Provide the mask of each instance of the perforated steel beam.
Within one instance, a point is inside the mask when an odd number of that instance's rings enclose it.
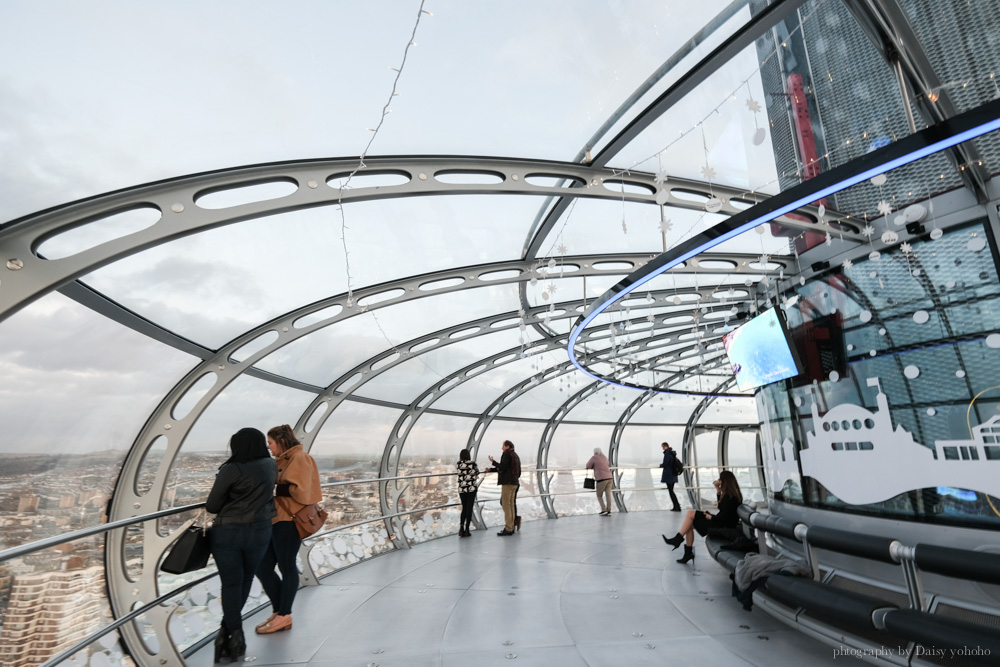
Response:
[[[654,204],[662,190],[669,206],[701,210],[702,204],[672,196],[674,190],[714,194],[723,200],[723,215],[739,212],[729,201],[743,197],[740,191],[696,181],[675,181],[663,185],[655,183],[652,174],[634,173],[624,178],[610,170],[598,170],[571,163],[491,158],[421,157],[408,158],[366,158],[367,169],[354,179],[361,186],[366,177],[390,174],[408,179],[403,184],[341,189],[326,184],[346,176],[359,163],[356,158],[270,163],[205,173],[135,187],[67,204],[6,223],[0,229],[0,257],[6,261],[0,286],[0,321],[39,297],[107,264],[147,249],[201,231],[276,214],[324,206],[401,197],[472,194],[553,195]],[[123,212],[147,208],[160,212],[160,218],[149,227],[58,259],[46,259],[38,254],[38,247],[47,239]],[[201,208],[197,202],[204,195],[272,183],[288,183],[296,189],[284,197],[217,209]],[[456,184],[439,181],[436,177],[459,173],[474,174],[490,182],[480,184]],[[548,185],[554,178],[583,185],[577,188],[562,188]],[[605,186],[625,182],[638,192],[617,192]],[[788,219],[781,222],[811,228],[810,224]]]

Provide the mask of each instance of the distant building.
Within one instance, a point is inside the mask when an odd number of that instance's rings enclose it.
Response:
[[[17,512],[20,514],[38,511],[40,499],[38,495],[26,495],[19,499]]]
[[[105,599],[103,567],[95,566],[89,568],[30,574],[19,574],[14,576],[0,643],[0,667],[26,667],[39,664],[83,639],[91,632],[107,623],[103,603]]]

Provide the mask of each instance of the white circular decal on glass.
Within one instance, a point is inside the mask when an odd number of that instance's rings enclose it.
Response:
[[[929,321],[929,313],[924,310],[917,310],[913,315],[913,321],[918,324],[923,324]]]
[[[933,408],[928,408],[926,412],[928,416],[935,416],[937,411]]]
[[[862,323],[866,323],[872,320],[872,313],[867,310],[862,310],[859,314],[859,318]]]
[[[970,251],[974,252],[978,252],[984,249],[986,245],[986,240],[982,237],[976,237],[973,238],[968,242],[967,246]]]
[[[1000,348],[1000,333],[993,333],[986,337],[985,342],[988,347],[993,348]]]
[[[916,379],[920,375],[920,371],[918,367],[914,365],[909,365],[905,367],[903,372],[905,377],[909,379]]]
[[[838,372],[834,370],[829,373],[829,378],[831,382],[837,382],[840,378],[840,376]]]
[[[960,369],[955,372],[956,377],[959,378],[963,378],[966,376],[966,372]]]

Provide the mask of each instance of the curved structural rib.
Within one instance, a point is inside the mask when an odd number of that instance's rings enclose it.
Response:
[[[659,195],[671,207],[702,210],[702,204],[670,195],[674,189],[716,196],[723,200],[722,214],[734,214],[739,210],[729,202],[744,197],[741,191],[697,181],[674,180],[668,184],[655,184],[652,174],[634,173],[624,177],[610,169],[597,170],[573,163],[492,158],[430,157],[406,158],[366,158],[367,169],[354,179],[361,185],[365,176],[391,174],[408,178],[404,184],[344,189],[327,184],[346,176],[359,161],[355,158],[269,163],[183,177],[144,185],[68,204],[0,225],[0,252],[8,265],[0,289],[0,321],[52,290],[112,262],[175,239],[217,227],[286,212],[346,203],[403,197],[470,194],[553,195],[655,204]],[[160,219],[146,228],[58,259],[47,259],[36,252],[44,241],[66,231],[136,208],[160,211]],[[296,190],[283,197],[218,209],[200,208],[197,201],[207,194],[277,182],[295,184]],[[500,180],[495,183],[455,184],[438,181],[436,174],[485,174]],[[562,179],[582,187],[568,188],[532,183],[536,176],[545,182]],[[638,192],[618,192],[603,185],[607,182],[632,184]],[[780,221],[787,226],[813,230],[815,225],[788,218]]]
[[[620,382],[592,371],[579,361],[576,349],[576,342],[586,327],[611,305],[649,281],[673,267],[743,233],[811,202],[818,200],[875,176],[996,130],[1000,128],[1000,100],[995,100],[835,168],[725,220],[661,255],[620,282],[596,301],[574,326],[568,345],[569,358],[578,369],[597,380],[641,390],[662,391],[655,388]]]

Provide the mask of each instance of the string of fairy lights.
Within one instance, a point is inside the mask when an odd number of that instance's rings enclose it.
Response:
[[[693,131],[700,130],[706,162],[701,171],[708,183],[710,196],[705,204],[706,212],[711,213],[721,208],[721,202],[715,198],[712,189],[716,175],[708,160],[708,145],[705,129],[706,123],[711,117],[721,115],[722,108],[736,99],[736,91],[746,86],[748,94],[746,105],[753,114],[755,132],[753,138],[754,145],[759,145],[764,141],[763,130],[757,123],[756,113],[760,111],[760,106],[753,96],[749,81],[760,74],[761,68],[778,53],[779,47],[776,43],[775,49],[756,66],[751,74],[740,82],[732,92],[689,129],[679,131],[679,136],[654,154],[636,162],[630,168],[615,170],[615,176],[625,176],[631,170],[656,157],[659,167],[653,180],[662,186],[668,182],[669,175],[663,168],[663,157],[666,152]],[[875,210],[862,213],[859,217],[865,222],[862,231],[872,245],[869,259],[877,259],[879,253],[875,250],[872,240],[875,230],[869,221],[880,217],[885,219],[886,228],[880,238],[883,243],[889,245],[896,243],[899,238],[898,233],[890,228],[889,221],[894,209],[892,204],[897,198],[897,194],[884,195],[882,189],[886,179],[884,175],[871,180],[871,184],[878,189],[879,195]],[[817,162],[826,161],[827,169],[842,159],[850,159],[858,143],[848,139],[839,146],[833,148],[797,168],[794,176],[801,178],[807,168]],[[825,205],[819,205],[819,222],[824,225],[825,244],[829,246],[833,240],[831,232],[838,233],[839,229],[831,224],[850,219],[850,213],[839,220],[826,221]],[[920,206],[911,204],[905,213],[901,211],[891,219],[895,225],[901,226],[922,215]],[[818,5],[812,12],[802,17],[800,22],[780,45],[784,49],[792,37],[817,15]],[[743,193],[743,197],[750,195],[756,201],[756,194],[777,183],[791,172],[783,171],[779,177]],[[932,241],[940,237],[941,233],[933,216],[933,204],[930,200],[931,194],[929,186],[926,193],[933,227],[931,234]],[[796,237],[792,237],[789,242],[796,264],[801,272],[798,254],[794,241],[804,238],[806,232],[802,232]],[[665,234],[670,228],[662,201],[661,206],[661,233]],[[990,73],[986,79],[993,87],[995,97],[1000,98],[1000,88],[997,84],[995,73]],[[622,181],[623,206],[622,233],[628,234],[627,218],[624,203],[624,182]],[[702,214],[681,237],[681,241],[705,219]],[[939,89],[922,94],[931,102],[936,102],[939,96]],[[768,257],[761,237],[761,266],[767,266]],[[967,88],[971,82],[966,81],[959,84],[954,82],[945,86],[949,88]],[[975,164],[957,165],[960,171],[973,166],[982,166],[984,161],[980,160]],[[908,260],[911,249],[907,243],[900,248]],[[862,142],[871,136],[869,131],[862,131],[859,138]],[[620,331],[624,333],[627,329],[627,317],[625,322],[619,322]],[[766,271],[762,278],[763,285],[768,286],[769,279]],[[756,301],[751,301],[751,312],[756,312]],[[851,259],[844,261],[845,268],[851,268]],[[765,304],[769,307],[772,303],[765,293]],[[666,188],[657,196],[666,199]],[[778,299],[778,285],[775,283],[775,298]],[[779,281],[784,279],[783,271],[779,271]],[[897,138],[894,132],[890,138],[894,142]],[[833,83],[832,75],[828,75],[829,83]],[[844,242],[842,234],[838,234],[840,241]],[[613,321],[610,326],[613,330],[616,326]],[[806,92],[812,94],[812,90],[807,87]],[[912,189],[906,196],[913,196]],[[940,174],[938,178],[943,179],[945,174]],[[560,230],[560,239],[565,225]]]
[[[613,170],[613,176],[622,177],[653,159],[658,163],[654,179],[658,185],[666,186],[671,176],[663,166],[664,156],[694,131],[701,132],[701,147],[706,160],[701,172],[708,184],[709,196],[705,204],[705,211],[680,235],[679,241],[693,233],[705,220],[707,214],[720,212],[722,204],[714,194],[714,185],[719,173],[710,164],[706,126],[713,117],[721,116],[724,109],[738,99],[737,94],[745,87],[747,94],[746,107],[752,113],[754,132],[752,139],[755,145],[762,145],[766,131],[756,120],[762,107],[753,94],[750,82],[761,76],[761,70],[789,44],[820,11],[831,0],[820,0],[808,14],[801,15],[797,24],[784,40],[775,43],[774,49],[758,62],[752,71],[697,122],[687,129],[677,131],[678,135],[652,155],[634,162],[630,167]],[[542,301],[549,301],[547,309],[539,315],[530,316],[535,321],[548,326],[556,312],[555,295],[559,288],[555,280],[556,271],[561,279],[568,249],[564,234],[571,220],[573,211],[578,199],[574,199],[568,208],[545,254],[539,258],[532,270],[529,284],[536,288],[540,277],[548,279],[541,293]],[[416,45],[415,38],[422,17],[432,13],[424,9],[424,0],[421,1],[412,32],[399,67],[389,66],[396,74],[389,97],[374,128],[366,128],[372,133],[355,169],[344,178],[340,186],[340,195],[348,187],[352,178],[365,168],[364,160],[391,111],[392,99],[399,95],[397,91],[410,47]],[[894,211],[892,203],[897,197],[897,193],[881,197],[884,181],[877,183],[873,180],[872,184],[879,189],[879,200],[875,210],[856,215],[865,223],[862,232],[871,242],[874,230],[869,221],[884,217],[886,221],[886,230],[880,239],[885,243],[893,243],[895,233],[889,227],[889,217]],[[861,131],[852,146],[851,138],[836,147],[828,147],[823,154],[807,162],[801,161],[794,174],[799,179],[815,162],[824,162],[828,169],[843,159],[849,159],[857,144],[870,138],[870,131]],[[347,237],[348,225],[340,196],[337,203],[341,218],[341,233],[348,287],[347,307],[354,307],[352,278]],[[836,233],[844,243],[839,224],[851,218],[850,214],[827,219],[825,206],[820,205],[819,212],[820,233],[825,233],[825,243],[830,246]],[[780,175],[762,184],[743,191],[738,198],[747,201],[757,202],[759,196],[792,174],[783,170]],[[659,230],[662,236],[665,250],[667,233],[672,230],[672,221],[665,215],[669,189],[662,186],[657,195],[660,212]],[[520,358],[524,358],[531,352],[532,344],[525,337],[529,315],[522,308],[518,313],[520,321]],[[617,326],[625,342],[629,341],[628,329],[631,318],[627,309],[617,311],[620,320],[609,325],[613,329]],[[767,288],[771,286],[767,270],[769,257],[762,234],[760,264],[764,269],[761,280]],[[622,198],[622,233],[627,235],[629,231],[624,179],[620,183]],[[806,236],[804,231],[787,240],[796,264],[802,273],[795,241]],[[394,352],[402,354],[384,331],[374,312],[370,312],[378,329]],[[784,271],[780,268],[778,278],[774,283],[774,298],[779,304],[778,282],[784,280]],[[1000,88],[992,72],[988,78],[999,98]],[[925,94],[928,100],[935,102],[941,91],[936,89]],[[751,312],[757,312],[757,301],[748,293]],[[696,331],[699,326],[698,308],[693,313],[693,326]],[[733,275],[727,274],[716,283],[721,288]],[[655,317],[651,311],[647,318],[655,331]],[[765,289],[764,302],[770,307],[771,300]],[[620,342],[612,334],[612,350]],[[959,169],[983,165],[981,160],[978,165],[959,165]],[[625,364],[632,369],[635,365],[635,360],[628,360]],[[683,290],[675,285],[673,289],[675,296]],[[820,77],[819,84],[832,82],[832,74],[827,82]],[[752,281],[747,277],[745,286],[752,287]],[[806,94],[814,94],[810,87],[806,86]],[[894,219],[898,225],[902,217],[898,214]],[[957,87],[958,83],[951,83],[944,87]],[[701,312],[705,313],[706,305],[701,304]],[[960,87],[967,87],[970,82],[963,82]],[[846,260],[845,267],[849,268],[851,260]],[[361,313],[367,310],[365,306],[361,306]],[[928,203],[930,209],[933,217],[933,206]],[[704,351],[699,341],[698,350]],[[872,245],[872,254],[878,254]],[[890,140],[897,140],[894,133]],[[587,296],[584,292],[584,304]]]

